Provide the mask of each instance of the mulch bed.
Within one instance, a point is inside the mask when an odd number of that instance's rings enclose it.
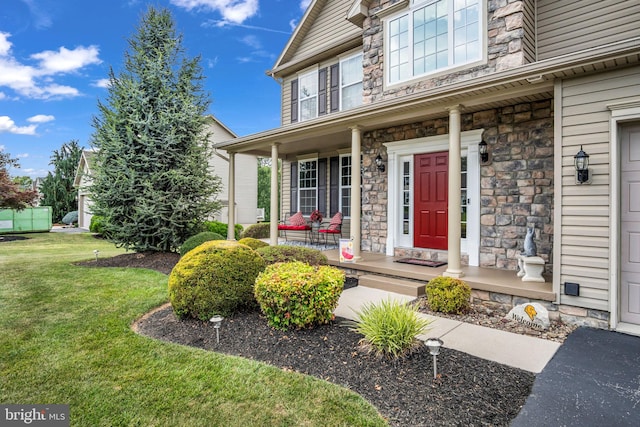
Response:
[[[438,378],[434,380],[432,358],[427,349],[422,346],[402,359],[393,361],[366,352],[359,344],[361,336],[344,325],[345,319],[338,318],[330,324],[310,329],[282,332],[269,327],[265,318],[258,312],[241,313],[223,321],[220,331],[220,344],[216,343],[215,329],[211,323],[192,319],[178,320],[168,304],[147,314],[134,325],[134,329],[142,335],[162,340],[265,362],[280,368],[314,376],[350,389],[361,395],[373,404],[392,426],[416,426],[427,425],[450,426],[508,426],[518,413],[530,392],[535,376],[531,373],[482,359],[444,347],[438,357]],[[89,267],[132,267],[153,269],[168,274],[179,259],[179,254],[157,253],[128,254],[77,263]],[[345,287],[357,286],[357,280],[350,279]]]
[[[0,235],[0,243],[5,242],[17,241],[21,240],[25,240],[28,238],[23,236],[4,235]]]

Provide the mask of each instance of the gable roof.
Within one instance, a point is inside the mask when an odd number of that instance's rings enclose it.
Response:
[[[328,58],[335,56],[362,45],[362,29],[356,25],[352,25],[347,19],[347,13],[351,7],[352,0],[313,0],[273,67],[267,74],[275,78],[285,77]]]
[[[80,158],[73,183],[74,187],[79,187],[80,185],[83,174],[90,174],[93,164],[96,152],[92,150],[83,150]]]

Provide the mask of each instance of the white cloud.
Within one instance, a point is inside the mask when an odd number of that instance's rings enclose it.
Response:
[[[300,9],[304,12],[306,11],[312,0],[300,0]]]
[[[28,158],[29,156],[29,154],[27,153],[22,153],[15,156],[15,157],[19,159],[24,158]]]
[[[55,120],[55,117],[52,115],[44,115],[40,114],[31,117],[27,119],[28,122],[33,123],[44,123]]]
[[[197,9],[216,11],[220,13],[224,21],[240,24],[249,18],[255,15],[258,11],[258,0],[170,0],[173,5],[184,8],[188,10]]]
[[[264,27],[242,24],[238,24],[223,20],[207,20],[200,25],[204,28],[209,28],[213,27],[217,28],[230,27],[236,27],[254,30],[276,33],[285,34],[289,35],[291,32]]]
[[[31,58],[36,59],[40,61],[40,69],[39,73],[46,75],[71,72],[92,64],[98,64],[102,62],[98,57],[99,49],[95,46],[86,47],[80,46],[72,50],[67,49],[64,47],[60,47],[59,51],[45,51],[31,55]]]
[[[33,54],[29,57],[40,62],[35,66],[24,64],[15,59],[11,53],[11,44],[8,40],[10,33],[0,33],[0,88],[7,87],[23,97],[39,99],[47,99],[78,96],[80,94],[78,90],[72,87],[59,85],[53,82],[53,76],[76,72],[92,64],[98,64],[102,62],[98,57],[99,49],[95,46],[84,47],[80,46],[72,50],[61,46],[58,51],[45,51]]]
[[[255,49],[262,49],[262,44],[261,42],[256,36],[252,35],[247,35],[241,39],[242,43],[246,44],[246,45]]]
[[[106,78],[102,79],[101,79],[94,81],[93,86],[102,88],[106,88],[110,87],[110,79]]]
[[[14,121],[8,116],[0,116],[0,133],[7,133],[25,135],[35,135],[37,125],[32,125],[20,127],[16,125]]]
[[[297,25],[297,20],[295,19],[293,19],[289,21],[289,26],[292,32],[293,31],[294,31]]]

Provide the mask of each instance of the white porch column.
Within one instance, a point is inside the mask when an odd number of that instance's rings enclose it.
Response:
[[[461,267],[461,123],[460,104],[449,108],[449,154],[448,177],[448,266],[443,275],[458,278],[464,276]]]
[[[278,214],[278,202],[279,198],[278,185],[278,142],[271,145],[271,177],[270,218],[270,245],[274,246],[278,244],[278,223],[279,219]]]
[[[351,209],[350,238],[353,243],[353,254],[355,260],[361,259],[361,190],[361,163],[360,159],[361,155],[361,127],[355,126],[351,128],[352,132],[351,155],[352,168],[351,183],[351,202],[350,211]]]
[[[235,240],[235,152],[229,152],[229,167],[228,190],[228,221],[227,240]]]

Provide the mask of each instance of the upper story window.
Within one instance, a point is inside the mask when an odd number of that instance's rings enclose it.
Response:
[[[363,88],[362,84],[363,78],[362,53],[340,60],[340,110],[347,110],[362,105]]]
[[[318,117],[318,73],[317,70],[300,76],[298,85],[299,91],[298,96],[300,120],[301,121],[312,119]]]
[[[386,71],[388,84],[393,84],[478,60],[482,58],[481,29],[481,9],[480,0],[415,0],[410,9],[392,17],[386,22],[387,59]]]

